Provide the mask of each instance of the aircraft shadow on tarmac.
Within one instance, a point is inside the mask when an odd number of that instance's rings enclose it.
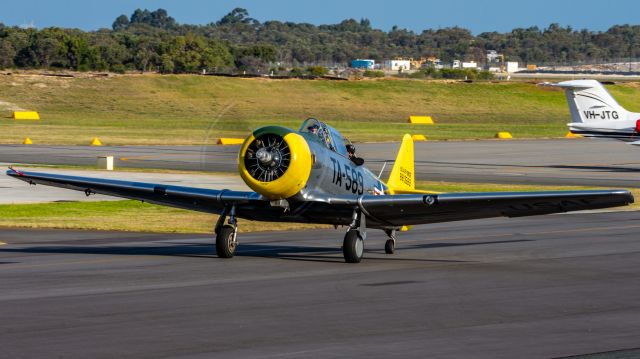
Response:
[[[130,255],[151,255],[200,258],[217,258],[212,244],[180,244],[149,246],[40,246],[21,248],[6,248],[0,249],[0,253],[64,254]],[[342,263],[341,248],[331,248],[253,244],[248,243],[239,246],[235,256],[244,257],[272,258],[274,259]],[[402,248],[397,249],[401,252],[405,250],[484,245],[524,242],[533,241],[521,239],[522,240],[508,240],[456,243],[444,243],[440,242],[424,244],[404,244]],[[383,257],[367,257],[367,260],[386,261],[413,261],[461,263],[470,261],[462,260],[451,260],[420,258],[411,258],[391,256]],[[383,254],[383,250],[370,249],[364,252],[374,254]]]
[[[636,172],[640,172],[640,168],[635,168],[615,166],[590,166],[586,165],[582,166],[578,165],[552,165],[544,167],[559,169],[589,170],[605,172],[627,172],[631,173]]]

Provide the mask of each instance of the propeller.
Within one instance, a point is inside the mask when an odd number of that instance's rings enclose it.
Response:
[[[229,113],[235,106],[236,102],[230,102],[225,104],[218,110],[216,114],[207,124],[203,141],[200,147],[200,170],[204,171],[235,172],[238,149],[236,146],[221,146],[217,144],[220,137],[225,137],[223,134],[231,132],[235,135],[243,138],[249,134],[253,130],[248,124],[241,120],[225,120]]]
[[[247,149],[244,160],[245,167],[252,177],[263,182],[270,182],[275,180],[282,176],[289,167],[291,159],[291,150],[287,144],[281,136],[274,134],[265,134],[257,138],[251,143]]]

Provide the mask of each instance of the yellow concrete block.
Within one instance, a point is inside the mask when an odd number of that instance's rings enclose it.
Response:
[[[96,137],[95,137],[92,139],[91,146],[101,146],[103,145],[101,141]]]
[[[414,124],[434,124],[434,122],[431,116],[409,116],[409,123]]]
[[[38,112],[32,111],[14,111],[12,117],[16,120],[40,120],[40,117]]]
[[[400,231],[405,232],[403,231],[408,231],[414,226],[410,225],[408,226],[402,226],[400,229]]]
[[[222,145],[241,145],[244,141],[244,139],[240,138],[219,138],[217,144]]]
[[[571,132],[569,132],[564,136],[567,138],[582,138],[583,136],[579,134],[575,134]]]
[[[26,137],[23,142],[24,145],[29,145],[33,144],[32,140],[28,137]]]
[[[495,138],[502,139],[511,139],[514,137],[509,133],[511,132],[502,131],[500,132],[498,132],[495,136]]]
[[[420,134],[416,134],[411,136],[414,141],[426,141],[427,139],[424,135]]]

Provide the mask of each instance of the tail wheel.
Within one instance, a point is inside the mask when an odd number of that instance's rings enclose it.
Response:
[[[218,257],[223,258],[231,258],[234,256],[237,245],[235,235],[235,231],[233,227],[229,225],[224,225],[218,230],[216,237],[216,252]]]
[[[395,250],[395,240],[391,239],[388,239],[385,243],[385,253],[388,254],[394,254]]]
[[[347,232],[345,236],[343,244],[343,253],[346,263],[358,263],[362,260],[364,252],[364,241],[357,230],[352,229]]]

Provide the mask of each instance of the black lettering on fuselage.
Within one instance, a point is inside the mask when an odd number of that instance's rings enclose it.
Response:
[[[617,111],[606,110],[598,111],[590,110],[586,110],[582,112],[584,113],[583,114],[586,119],[591,119],[608,120],[612,119],[615,120],[619,119],[619,115]]]
[[[349,162],[341,163],[340,160],[330,157],[333,165],[333,170],[332,183],[338,187],[343,188],[343,177],[344,179],[344,189],[354,194],[364,194],[364,176],[361,170],[351,166]]]
[[[331,161],[332,161],[333,169],[333,176],[332,183],[336,183],[336,171],[337,161],[332,157],[330,157]]]

